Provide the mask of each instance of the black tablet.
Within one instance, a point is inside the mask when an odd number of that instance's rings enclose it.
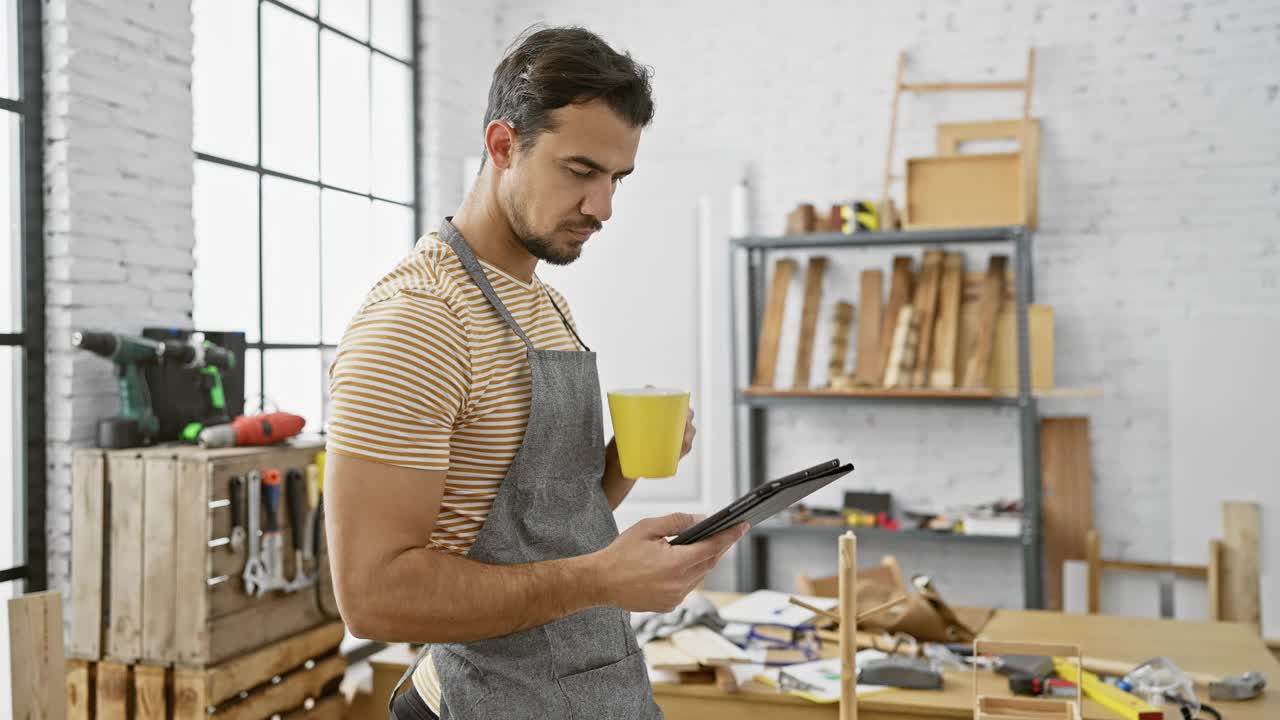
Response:
[[[692,544],[744,521],[754,525],[786,508],[835,480],[848,474],[854,469],[852,464],[840,465],[837,459],[829,461],[764,484],[739,498],[723,509],[670,540],[673,545]]]

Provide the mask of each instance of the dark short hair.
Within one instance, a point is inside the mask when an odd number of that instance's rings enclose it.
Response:
[[[507,53],[493,73],[483,128],[497,118],[511,123],[525,147],[531,146],[541,132],[556,129],[551,112],[567,105],[603,99],[612,110],[633,127],[645,127],[652,121],[654,110],[650,80],[652,69],[633,60],[629,53],[618,53],[596,34],[580,27],[555,27],[526,30],[522,41]]]

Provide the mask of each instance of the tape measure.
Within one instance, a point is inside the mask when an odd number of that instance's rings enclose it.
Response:
[[[1164,720],[1164,712],[1145,702],[1136,696],[1104,682],[1095,674],[1080,669],[1081,690],[1085,696],[1110,710],[1126,720]],[[1059,676],[1072,680],[1076,679],[1077,667],[1075,663],[1065,659],[1055,657],[1054,662],[1055,670]]]

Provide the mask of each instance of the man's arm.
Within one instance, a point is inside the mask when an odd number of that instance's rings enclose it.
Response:
[[[667,611],[674,608],[746,530],[745,525],[694,545],[670,546],[664,538],[695,524],[699,518],[678,514],[639,522],[602,551],[578,557],[515,565],[491,565],[428,547],[443,495],[445,472],[409,469],[365,460],[331,451],[326,458],[325,503],[326,531],[338,605],[345,622],[357,637],[392,642],[461,642],[496,637],[532,628],[593,606],[607,605],[632,610]]]

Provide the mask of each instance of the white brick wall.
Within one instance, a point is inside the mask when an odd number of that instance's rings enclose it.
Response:
[[[71,449],[94,444],[97,418],[118,412],[112,368],[107,361],[69,348],[71,330],[88,327],[136,334],[147,324],[190,325],[193,257],[192,193],[191,18],[189,3],[136,0],[49,0],[45,6],[45,111],[46,145],[45,172],[48,350],[48,521],[50,587],[67,592],[69,581]]]
[[[1173,529],[1169,520],[1168,328],[1171,321],[1208,308],[1253,311],[1280,306],[1280,71],[1280,6],[1269,0],[1226,0],[1214,3],[1120,2],[1109,1],[1013,3],[992,0],[737,2],[607,4],[576,0],[531,3],[503,0],[497,7],[498,43],[504,45],[532,21],[585,25],[655,68],[657,116],[640,152],[671,153],[689,145],[738,157],[755,184],[757,228],[776,233],[793,203],[879,196],[893,70],[899,48],[911,51],[907,79],[1014,79],[1022,74],[1028,45],[1039,48],[1033,113],[1042,119],[1040,230],[1035,239],[1037,298],[1057,309],[1057,378],[1061,386],[1103,388],[1103,400],[1042,403],[1044,413],[1082,413],[1091,416],[1097,520],[1107,555],[1167,559]],[[902,499],[943,503],[1016,492],[1018,472],[1015,418],[1007,412],[942,408],[838,408],[777,416],[769,454],[780,471],[837,447],[859,462],[859,484],[892,489]],[[1020,605],[1021,589],[1002,570],[1018,560],[1014,552],[971,553],[931,546],[894,545],[908,570],[934,571],[957,601]],[[940,120],[1013,117],[1020,111],[1020,98],[1002,93],[904,99],[900,113],[899,156],[932,154],[934,124]],[[811,547],[777,548],[791,563],[772,582],[788,584],[791,571],[833,565]],[[474,76],[473,57],[447,58],[430,72]],[[441,144],[475,143],[477,129],[463,121],[460,136]],[[1125,583],[1109,583],[1108,602],[1114,606]],[[883,254],[859,257],[887,267]]]

